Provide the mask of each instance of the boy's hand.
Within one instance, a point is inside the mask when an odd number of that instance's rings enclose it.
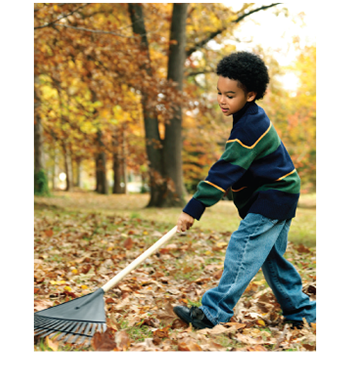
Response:
[[[187,230],[192,226],[194,222],[194,218],[189,215],[186,213],[182,212],[177,222],[177,232],[183,232]]]

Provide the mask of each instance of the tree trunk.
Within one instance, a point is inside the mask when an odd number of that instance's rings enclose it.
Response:
[[[149,181],[150,193],[150,200],[147,207],[159,206],[159,204],[165,195],[165,185],[163,167],[163,154],[162,143],[159,132],[158,118],[149,111],[148,107],[149,97],[145,91],[142,91],[142,104],[146,143],[146,149],[148,160]],[[142,64],[139,68],[145,70],[147,75],[152,76],[152,72],[150,64],[150,58],[148,41],[144,21],[142,6],[140,3],[128,3],[130,17],[132,22],[133,33],[136,34],[141,35],[141,40],[140,44],[142,52],[147,56],[149,64]]]
[[[44,162],[43,139],[43,128],[39,111],[41,103],[38,85],[39,85],[39,78],[36,74],[34,77],[34,194],[39,195],[49,195],[49,192],[47,176],[44,170]]]
[[[52,179],[51,177],[52,183],[51,181],[52,186],[52,190],[56,190],[57,188],[57,178],[59,173],[58,170],[58,151],[56,147],[53,149],[53,153],[52,160],[53,158],[52,175]]]
[[[72,167],[71,152],[69,146],[67,146],[64,142],[63,145],[64,159],[66,178],[66,186],[65,191],[70,191],[73,187],[73,176]]]
[[[43,169],[43,135],[42,137],[43,130],[40,115],[39,113],[40,103],[39,89],[34,85],[34,112],[35,116],[34,123],[34,171],[36,174]],[[39,80],[38,76],[35,76],[34,80],[34,84],[38,84]]]
[[[164,161],[165,175],[167,183],[167,193],[162,202],[162,207],[173,206],[184,206],[185,202],[184,198],[185,190],[183,182],[182,159],[182,138],[181,134],[182,124],[182,110],[180,104],[174,108],[174,115],[170,122],[165,125],[165,138],[163,142],[164,150]],[[173,4],[173,8],[170,37],[171,42],[174,40],[178,43],[172,43],[170,46],[168,60],[168,75],[167,79],[177,83],[177,89],[181,92],[183,85],[184,69],[186,38],[186,20],[188,4],[182,3]]]
[[[96,191],[101,194],[108,194],[108,193],[107,171],[106,166],[106,155],[104,151],[103,150],[104,145],[103,144],[102,138],[102,134],[101,130],[98,130],[97,134],[97,138],[98,150],[96,158]]]
[[[125,186],[124,189],[121,185],[121,166],[120,145],[120,141],[118,137],[117,133],[115,133],[113,139],[113,170],[114,174],[113,191],[114,194],[120,194],[125,193]]]
[[[125,133],[125,127],[123,127],[122,134],[122,148],[123,166],[124,185],[125,194],[128,194],[128,190],[127,185],[128,181],[127,166],[127,151]]]
[[[82,161],[80,157],[77,157],[76,160],[75,184],[76,187],[80,188],[81,186],[81,182],[82,166],[81,161]]]

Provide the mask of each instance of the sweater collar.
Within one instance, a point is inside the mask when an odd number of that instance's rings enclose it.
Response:
[[[237,112],[233,114],[233,125],[235,125],[242,117],[245,113],[254,113],[257,107],[257,105],[254,100],[251,102],[247,102],[242,109],[241,109]]]

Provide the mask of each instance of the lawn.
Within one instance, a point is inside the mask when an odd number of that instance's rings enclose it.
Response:
[[[105,294],[107,321],[107,331],[94,337],[89,345],[64,343],[56,338],[35,338],[33,350],[84,351],[98,350],[131,351],[151,350],[168,351],[314,351],[316,347],[316,325],[308,326],[302,330],[292,329],[284,326],[280,308],[260,271],[250,284],[235,308],[235,313],[230,322],[207,330],[195,331],[175,317],[171,308],[178,304],[199,305],[204,292],[217,284],[222,272],[225,250],[230,235],[238,226],[240,220],[234,206],[228,201],[222,201],[208,210],[186,235],[176,235],[169,243],[148,259],[113,289]],[[35,197],[34,304],[37,311],[89,293],[99,288],[175,225],[181,209],[146,209],[148,196],[136,194],[103,196],[94,193],[72,192],[56,192],[49,198]],[[286,258],[294,263],[302,277],[304,290],[314,300],[316,296],[315,196],[309,195],[301,198],[296,217],[292,224]]]
[[[55,192],[53,197],[49,198],[44,198],[36,197],[35,202],[35,208],[37,209],[49,206],[53,209],[69,211],[96,212],[105,214],[116,215],[155,221],[166,224],[170,227],[174,226],[180,213],[181,209],[177,208],[168,208],[164,209],[146,208],[149,197],[147,194],[113,195],[106,196],[90,192],[86,193],[76,192]],[[307,195],[302,195],[300,199],[296,217],[293,219],[289,235],[289,240],[295,244],[303,244],[309,247],[316,247],[316,198],[315,194],[309,194]],[[238,226],[241,220],[236,209],[231,201],[221,201],[214,206],[207,209],[199,222],[195,222],[191,232],[195,232],[195,229],[199,228],[203,230],[214,230],[220,232],[228,232],[232,233]]]

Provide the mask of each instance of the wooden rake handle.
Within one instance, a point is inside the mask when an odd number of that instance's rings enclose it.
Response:
[[[176,226],[172,229],[154,244],[144,252],[125,268],[109,281],[102,287],[103,291],[106,292],[116,286],[124,277],[138,266],[158,249],[175,235],[178,226]]]

